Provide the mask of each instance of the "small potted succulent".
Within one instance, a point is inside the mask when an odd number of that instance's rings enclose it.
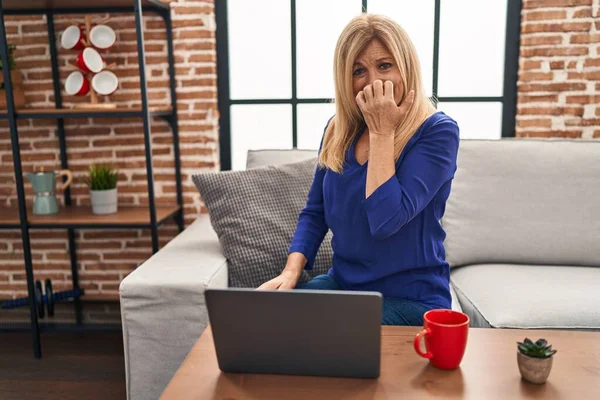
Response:
[[[25,102],[23,80],[23,76],[21,71],[17,69],[14,54],[16,47],[14,44],[8,44],[8,61],[9,63],[8,68],[10,72],[13,94],[14,104],[16,108],[20,108],[24,106]],[[0,109],[6,109],[7,107],[5,90],[4,85],[4,78],[2,61],[0,58]]]
[[[522,342],[517,342],[518,346],[518,351],[517,355],[518,361],[518,366],[521,374],[524,379],[532,383],[541,384],[546,382],[552,368],[553,356],[557,351],[552,349],[545,339],[539,339],[534,343],[528,337]]]
[[[90,189],[90,196],[92,207],[93,214],[111,214],[117,212],[117,191],[118,171],[109,166],[103,165],[96,166],[92,165],[86,178],[85,182]]]

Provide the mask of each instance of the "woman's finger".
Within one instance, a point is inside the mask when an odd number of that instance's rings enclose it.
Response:
[[[368,84],[370,85],[365,86],[365,87],[363,90],[366,102],[368,103],[372,101],[374,96],[373,91],[372,85]]]
[[[384,95],[383,81],[379,80],[375,80],[372,85],[373,89],[374,98],[377,99],[382,99]]]
[[[290,281],[284,281],[279,287],[278,289],[281,290],[287,290],[292,289],[296,286]]]
[[[361,111],[363,111],[366,104],[366,101],[365,96],[363,91],[360,91],[357,95],[355,99]]]
[[[258,290],[270,290],[277,289],[280,285],[280,283],[275,279],[263,283],[260,287],[259,285]]]
[[[393,82],[388,80],[388,81],[385,82],[384,87],[384,97],[389,99],[394,100],[393,88],[394,90]]]
[[[412,105],[414,101],[415,94],[415,90],[411,90],[402,103],[398,108],[398,112],[399,111],[401,115],[404,115]]]

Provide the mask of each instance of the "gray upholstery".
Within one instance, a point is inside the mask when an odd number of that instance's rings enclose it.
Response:
[[[567,328],[600,329],[600,268],[594,267],[504,264],[478,264],[457,268],[452,271],[452,284],[460,299],[465,312],[471,316],[472,326],[502,328],[537,328],[552,329]]]
[[[451,309],[456,311],[463,312],[463,310],[459,301],[456,293],[453,287],[450,284],[451,302]]]
[[[600,141],[532,140],[513,139],[497,141],[463,140],[460,144],[457,169],[443,220],[443,226],[447,234],[445,243],[447,259],[452,266],[485,263],[508,263],[600,266],[600,145]]]
[[[263,150],[249,150],[247,156],[247,161],[246,170],[269,165],[279,165],[304,161],[317,157],[317,150],[301,150],[297,149],[289,150],[270,150],[267,149]]]
[[[176,371],[181,363],[208,323],[208,318],[203,293],[206,288],[224,288],[228,286],[226,261],[223,255],[216,235],[211,226],[208,216],[203,215],[141,266],[125,278],[120,285],[121,310],[126,370],[127,398],[134,400],[157,399]]]

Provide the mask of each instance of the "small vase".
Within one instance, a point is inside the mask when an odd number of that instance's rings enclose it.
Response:
[[[537,384],[542,384],[546,382],[551,371],[553,360],[553,356],[546,358],[536,358],[527,356],[517,351],[518,366],[522,377],[528,381]]]
[[[92,207],[92,212],[95,214],[112,214],[117,212],[117,189],[115,189],[96,191],[90,190],[90,196]]]

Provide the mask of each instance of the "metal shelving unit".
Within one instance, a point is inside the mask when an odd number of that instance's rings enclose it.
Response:
[[[30,329],[32,333],[34,356],[41,359],[40,332],[44,330],[87,330],[82,321],[82,308],[79,295],[74,298],[76,323],[71,326],[60,326],[56,324],[39,324],[36,304],[29,229],[67,229],[71,264],[72,287],[75,292],[80,291],[78,276],[75,229],[151,229],[153,254],[159,249],[158,227],[167,220],[174,219],[182,232],[184,223],[178,129],[176,89],[171,18],[169,1],[159,0],[0,0],[0,54],[3,65],[8,65],[8,51],[4,15],[46,15],[55,101],[55,108],[25,109],[15,109],[9,68],[3,68],[7,105],[7,110],[0,110],[0,119],[7,119],[9,124],[18,201],[18,207],[0,209],[0,229],[21,229],[28,293],[28,303],[30,311]],[[17,120],[22,119],[56,119],[62,169],[68,169],[68,162],[65,137],[64,118],[101,117],[105,118],[142,117],[143,125],[149,205],[141,207],[120,207],[118,214],[106,216],[93,215],[89,207],[77,207],[72,204],[70,189],[64,191],[65,205],[58,214],[50,216],[29,215],[26,205]],[[142,107],[105,110],[65,109],[62,105],[61,90],[54,24],[54,14],[80,14],[85,13],[134,13],[136,29]],[[143,12],[152,12],[164,18],[167,34],[167,45],[171,106],[151,108],[148,103],[143,28]],[[176,182],[177,204],[170,206],[157,206],[155,201],[151,141],[151,120],[155,117],[164,118],[171,127],[173,138]]]

